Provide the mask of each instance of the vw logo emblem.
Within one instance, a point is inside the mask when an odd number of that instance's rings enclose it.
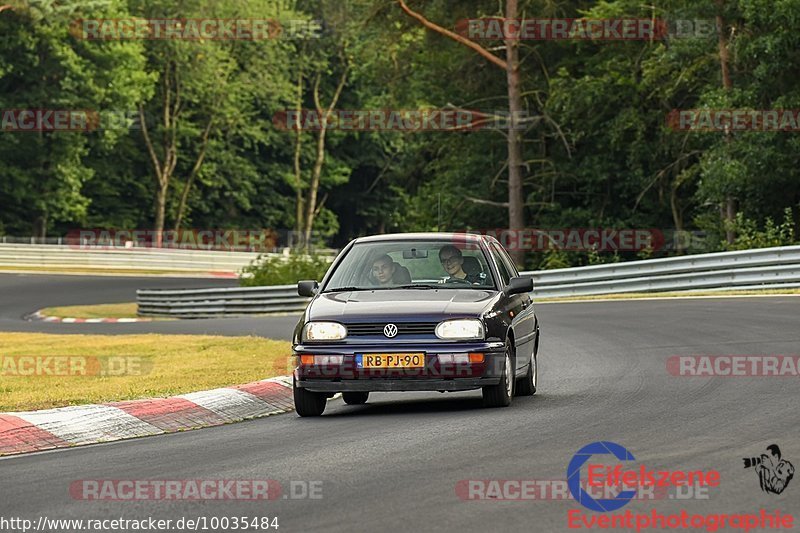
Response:
[[[392,338],[396,336],[398,332],[398,327],[394,324],[388,324],[384,327],[383,331],[385,336],[389,338]]]

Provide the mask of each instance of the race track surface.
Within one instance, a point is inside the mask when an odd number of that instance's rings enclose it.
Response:
[[[297,320],[296,316],[271,317],[267,322],[260,318],[217,319],[161,321],[134,323],[70,324],[23,320],[24,316],[45,307],[92,304],[132,302],[136,300],[136,290],[140,288],[200,288],[236,286],[238,281],[230,279],[218,279],[142,277],[69,276],[29,274],[0,274],[0,331],[15,331],[66,334],[139,334],[143,333],[233,335],[241,336],[256,335],[277,339],[289,340]]]
[[[604,440],[620,443],[637,457],[632,467],[659,470],[719,470],[720,487],[708,489],[708,499],[632,501],[620,511],[723,513],[773,511],[800,513],[800,479],[795,479],[781,495],[762,493],[755,473],[742,467],[742,457],[760,456],[768,444],[779,443],[784,458],[800,466],[798,377],[674,377],[666,371],[667,358],[675,355],[798,354],[800,298],[777,297],[745,299],[706,299],[541,305],[537,310],[542,327],[540,392],[533,398],[516,398],[510,408],[483,409],[479,393],[375,394],[366,406],[348,406],[334,399],[321,419],[302,419],[290,414],[199,431],[2,459],[0,473],[4,482],[0,513],[4,516],[63,518],[157,518],[259,516],[279,517],[280,531],[566,531],[568,511],[580,509],[589,517],[597,515],[572,500],[542,501],[462,501],[455,491],[460,479],[565,479],[567,465],[575,452],[588,443]],[[321,499],[279,499],[272,501],[87,501],[70,497],[69,486],[77,480],[120,479],[257,479],[279,480],[286,495],[292,482],[322,481]]]

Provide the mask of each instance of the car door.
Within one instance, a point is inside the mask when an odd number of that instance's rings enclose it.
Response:
[[[533,354],[535,344],[536,326],[536,319],[533,310],[531,293],[524,293],[510,296],[510,308],[513,312],[512,325],[515,340],[516,360],[516,367],[518,371],[525,369]],[[492,242],[490,248],[500,271],[501,277],[508,276],[508,278],[519,276],[517,269],[505,250],[497,242]]]

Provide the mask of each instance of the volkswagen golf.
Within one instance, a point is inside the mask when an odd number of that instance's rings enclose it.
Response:
[[[504,248],[491,236],[463,233],[423,233],[373,236],[352,240],[335,260],[321,282],[310,280],[298,282],[298,294],[312,297],[293,334],[294,373],[293,378],[295,408],[300,416],[321,416],[329,398],[340,391],[347,404],[364,404],[374,391],[436,391],[447,392],[481,389],[486,407],[508,406],[515,395],[533,395],[537,389],[539,326],[532,303],[533,279],[521,276]]]

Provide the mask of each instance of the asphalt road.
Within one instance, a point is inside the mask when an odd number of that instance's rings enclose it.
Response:
[[[67,276],[31,274],[0,274],[0,331],[14,331],[68,334],[127,334],[150,333],[187,334],[215,334],[233,336],[259,335],[277,339],[290,340],[298,316],[271,317],[268,321],[260,318],[186,320],[174,320],[133,323],[68,324],[37,321],[24,321],[23,317],[42,308],[56,306],[132,302],[136,300],[136,290],[140,288],[198,288],[236,286],[238,281],[230,279],[221,279],[146,277]]]
[[[659,470],[719,470],[721,486],[708,489],[708,499],[633,501],[620,511],[722,513],[773,511],[800,513],[800,480],[795,479],[781,495],[762,493],[755,472],[743,469],[742,458],[761,455],[768,444],[779,443],[784,457],[800,467],[799,401],[797,378],[779,377],[694,378],[669,376],[666,360],[672,355],[797,354],[800,337],[800,297],[710,299],[543,305],[537,309],[542,326],[540,393],[531,398],[516,398],[511,408],[482,409],[478,393],[375,394],[366,406],[347,406],[335,399],[321,419],[301,419],[291,414],[191,432],[1,459],[0,516],[67,518],[157,518],[257,516],[279,517],[280,531],[567,531],[567,511],[581,509],[590,517],[597,516],[572,500],[462,501],[455,491],[460,479],[564,479],[567,465],[575,452],[586,444],[603,439],[621,444],[637,457],[632,467]],[[277,479],[288,493],[291,482],[322,482],[321,499],[279,499],[265,502],[87,501],[71,498],[68,487],[76,480]]]

